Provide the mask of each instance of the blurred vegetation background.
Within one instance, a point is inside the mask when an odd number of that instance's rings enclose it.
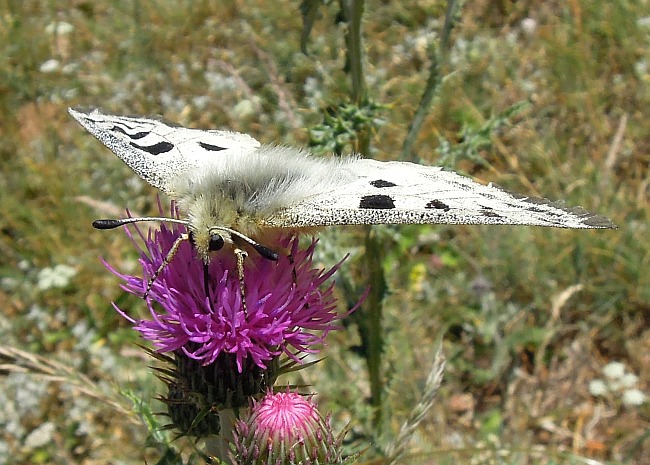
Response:
[[[440,42],[447,2],[433,0],[415,2],[366,1],[362,19],[363,69],[368,99],[376,103],[364,144],[370,156],[387,161],[402,157],[404,142],[430,75],[432,57],[442,57],[434,99],[406,158],[426,164],[444,163],[483,182],[494,182],[516,192],[558,199],[610,217],[621,228],[616,231],[569,231],[522,227],[406,226],[373,228],[382,250],[387,292],[380,322],[381,422],[370,402],[372,386],[366,370],[367,355],[357,324],[331,335],[323,362],[300,373],[339,430],[350,421],[349,450],[371,446],[360,462],[379,463],[383,452],[419,399],[440,338],[449,363],[433,410],[419,426],[402,463],[510,463],[514,464],[645,463],[650,455],[650,168],[650,70],[650,4],[645,0],[516,1],[481,0],[465,2],[444,51]],[[103,268],[99,255],[126,273],[138,270],[136,253],[123,233],[93,231],[89,225],[94,218],[122,215],[125,207],[142,214],[156,212],[156,193],[67,115],[69,105],[95,106],[116,114],[159,115],[186,126],[244,131],[263,142],[306,145],[320,135],[332,108],[349,102],[353,91],[339,2],[318,3],[307,41],[302,16],[314,2],[282,1],[5,1],[0,7],[0,464],[65,463],[101,464],[157,462],[170,444],[192,462],[192,443],[155,432],[158,384],[135,334],[111,306],[111,301],[144,316],[144,303],[120,290],[117,279]],[[364,268],[364,232],[356,227],[325,231],[319,245],[324,265],[352,253],[345,265],[354,292],[341,290],[342,302],[359,296],[371,271]],[[344,138],[329,148],[354,150],[354,142]]]

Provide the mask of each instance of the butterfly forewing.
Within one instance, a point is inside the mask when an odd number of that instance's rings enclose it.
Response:
[[[168,194],[172,194],[170,187],[178,176],[193,171],[206,170],[211,164],[219,162],[219,158],[230,156],[234,157],[254,151],[260,146],[259,142],[247,135],[234,132],[225,131],[190,129],[171,125],[162,121],[148,118],[107,115],[95,110],[89,113],[82,110],[69,109],[70,114],[83,126],[110,149],[141,177],[150,184]]]

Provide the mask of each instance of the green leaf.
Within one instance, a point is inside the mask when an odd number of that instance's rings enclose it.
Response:
[[[475,127],[471,121],[462,121],[462,127],[458,134],[459,143],[454,143],[443,137],[439,137],[439,144],[437,151],[440,156],[437,164],[447,168],[453,168],[460,161],[466,159],[482,166],[488,165],[481,155],[481,151],[489,149],[492,144],[492,138],[495,133],[503,127],[510,123],[510,119],[530,106],[527,101],[521,101],[514,104],[502,112],[491,117],[479,127]]]

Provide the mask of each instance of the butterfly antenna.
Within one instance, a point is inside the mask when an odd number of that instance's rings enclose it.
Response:
[[[100,219],[93,221],[92,226],[97,229],[104,230],[113,229],[121,226],[138,222],[151,221],[166,222],[180,224],[187,226],[189,226],[189,221],[172,218],[160,217],[130,217],[132,218],[116,219]]]
[[[103,230],[112,229],[122,226],[138,222],[151,221],[165,222],[179,224],[189,227],[189,221],[164,217],[132,217],[121,219],[100,219],[93,221],[92,226],[97,229]],[[183,233],[175,240],[165,258],[153,275],[148,281],[143,297],[146,300],[152,288],[153,284],[163,270],[171,261],[177,252],[182,242],[189,239],[189,234]]]
[[[230,228],[219,226],[214,226],[210,228],[210,234],[214,231],[221,231],[229,233],[231,236],[235,236],[243,240],[251,246],[263,257],[269,260],[276,261],[279,259],[279,254],[272,249],[261,244],[260,244],[251,238],[237,231]]]

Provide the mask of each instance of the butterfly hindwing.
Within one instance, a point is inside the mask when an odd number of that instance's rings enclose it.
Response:
[[[427,166],[404,162],[383,162],[366,159],[359,159],[345,168],[353,172],[355,180],[338,189],[316,194],[297,204],[280,211],[268,220],[270,225],[288,227],[307,227],[360,224],[511,224],[545,226],[565,228],[610,228],[615,226],[606,218],[590,213],[579,207],[567,208],[546,199],[516,195],[492,185],[484,185],[439,167]]]

